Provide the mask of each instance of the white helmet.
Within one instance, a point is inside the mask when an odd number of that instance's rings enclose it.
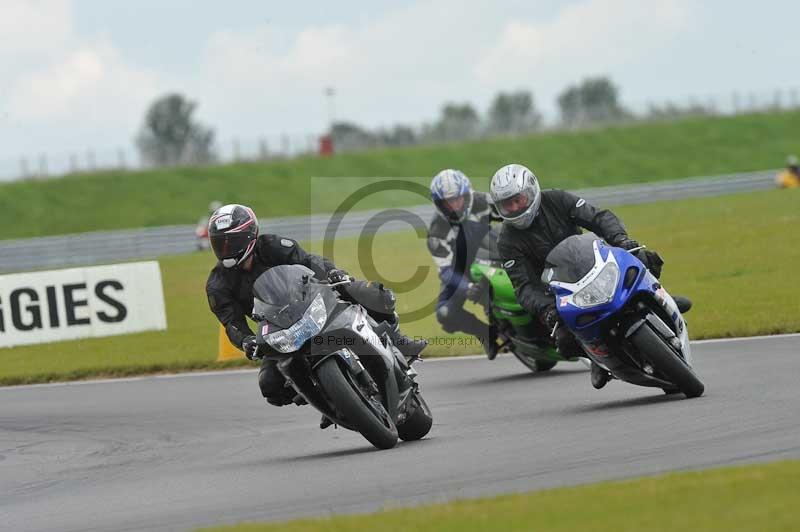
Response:
[[[532,171],[526,167],[518,164],[509,164],[499,169],[494,175],[491,181],[490,190],[491,197],[500,215],[506,223],[520,229],[525,229],[529,227],[538,213],[541,202],[541,190],[536,177]]]

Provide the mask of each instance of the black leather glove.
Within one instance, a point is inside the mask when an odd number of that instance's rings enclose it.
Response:
[[[638,258],[657,279],[660,278],[661,273],[664,262],[658,253],[654,251],[646,249],[642,249],[635,252],[636,257]]]
[[[327,274],[327,279],[329,283],[333,284],[350,280],[350,276],[346,271],[338,269],[332,269]]]
[[[249,360],[253,361],[257,360],[261,358],[258,353],[259,347],[255,336],[251,335],[245,337],[242,341],[242,349]]]
[[[559,315],[554,304],[547,307],[542,315],[542,323],[546,326],[548,330],[548,334],[553,330],[560,319]]]
[[[617,242],[616,246],[626,250],[636,249],[642,245],[638,241],[627,238]]]
[[[481,287],[479,283],[470,283],[467,289],[466,296],[468,300],[475,303],[479,303],[481,299],[482,293]]]

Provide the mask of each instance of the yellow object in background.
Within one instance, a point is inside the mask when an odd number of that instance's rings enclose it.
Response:
[[[776,184],[781,188],[796,188],[800,187],[800,177],[793,173],[787,170],[785,170],[776,176]]]
[[[218,346],[218,354],[217,361],[224,361],[242,358],[244,353],[240,350],[231,343],[227,335],[224,327],[220,324]]]

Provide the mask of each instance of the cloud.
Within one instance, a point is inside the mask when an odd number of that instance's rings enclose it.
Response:
[[[478,89],[471,69],[482,45],[506,16],[491,5],[464,8],[463,4],[454,0],[418,1],[388,10],[379,16],[347,24],[319,24],[305,27],[294,33],[287,33],[274,26],[262,25],[247,31],[217,31],[209,40],[201,61],[201,72],[192,86],[197,88],[202,111],[208,113],[223,131],[254,134],[257,127],[266,133],[319,131],[326,127],[328,115],[324,92],[329,85],[336,89],[337,117],[372,126],[400,121],[414,123],[433,118],[444,101],[472,99]],[[263,117],[257,125],[253,116]]]
[[[65,0],[11,1],[3,6],[3,17],[0,21],[0,38],[4,42],[0,54],[0,74],[9,81],[4,85],[0,117],[5,129],[16,132],[5,147],[7,151],[25,152],[58,149],[83,149],[91,146],[103,148],[112,145],[129,145],[147,105],[164,85],[164,77],[149,69],[130,64],[105,35],[80,36],[74,25],[72,3]]]
[[[10,105],[18,119],[36,121],[59,121],[65,119],[107,122],[110,117],[114,123],[119,122],[118,116],[134,109],[139,116],[147,99],[151,99],[159,84],[155,74],[129,66],[120,55],[109,43],[101,43],[84,46],[69,50],[55,57],[51,63],[44,67],[19,77],[11,94]]]
[[[67,0],[3,0],[2,13],[0,20],[0,55],[14,55],[27,52],[50,52],[70,39],[72,32],[71,1]]]
[[[521,73],[528,78],[575,78],[592,73],[602,73],[645,59],[667,41],[676,37],[691,24],[691,6],[688,0],[653,0],[646,2],[635,0],[586,0],[564,7],[551,21],[544,23],[514,21],[508,22],[496,42],[482,55],[475,68],[476,77],[484,83]]]

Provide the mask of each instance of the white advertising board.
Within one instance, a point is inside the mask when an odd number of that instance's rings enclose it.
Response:
[[[5,275],[0,275],[0,347],[45,343],[82,338],[118,335],[150,330],[165,330],[167,326],[161,275],[158,262],[145,262]]]

